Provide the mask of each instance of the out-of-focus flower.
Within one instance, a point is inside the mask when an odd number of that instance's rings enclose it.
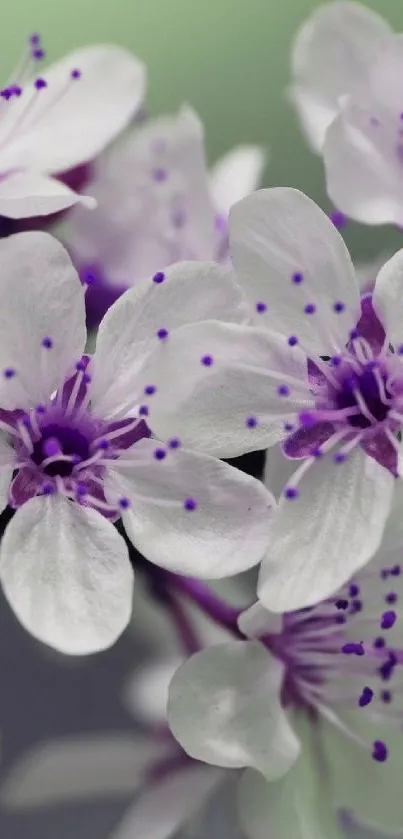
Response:
[[[1,505],[9,503],[17,510],[2,539],[0,578],[6,596],[23,625],[39,639],[66,653],[84,653],[108,647],[126,626],[131,613],[133,574],[125,542],[111,523],[121,517],[130,540],[153,562],[174,571],[212,578],[233,575],[257,563],[269,544],[269,509],[276,502],[260,483],[217,459],[184,449],[176,438],[161,446],[148,427],[148,405],[156,389],[145,373],[147,358],[157,344],[167,339],[171,328],[200,317],[219,316],[244,323],[248,311],[241,290],[222,268],[219,286],[206,281],[200,289],[198,270],[194,286],[185,262],[171,283],[169,270],[139,284],[114,305],[100,326],[94,357],[83,355],[86,342],[84,288],[63,246],[47,233],[22,233],[0,241],[2,270],[0,286],[0,417]]]
[[[92,198],[80,196],[53,176],[71,169],[93,158],[127,125],[142,104],[146,83],[144,67],[140,61],[119,46],[95,45],[77,50],[38,74],[36,64],[45,56],[38,35],[32,35],[29,48],[20,65],[12,74],[10,80],[0,92],[0,215],[15,219],[54,213],[80,202],[92,207],[96,204]]]
[[[373,11],[358,3],[350,2],[333,2],[314,11],[297,34],[292,53],[293,81],[290,94],[312,147],[323,155],[329,196],[337,208],[350,217],[368,224],[394,223],[403,226],[403,181],[402,102],[400,81],[403,71],[403,41],[401,35],[393,33],[388,23]]]
[[[94,180],[85,190],[97,201],[97,208],[91,213],[77,206],[70,215],[63,236],[79,268],[84,282],[91,276],[91,284],[87,296],[88,324],[97,325],[108,307],[124,290],[163,267],[183,259],[226,261],[228,254],[227,217],[230,206],[257,187],[267,158],[263,149],[255,146],[239,146],[222,158],[208,173],[204,153],[204,131],[200,119],[190,107],[183,107],[177,115],[148,121],[99,158],[94,165]]]
[[[258,603],[239,617],[239,626],[246,639],[228,642],[195,654],[176,673],[170,686],[169,715],[171,730],[191,757],[223,767],[249,767],[240,783],[240,814],[246,833],[252,839],[262,839],[268,835],[281,839],[312,837],[332,839],[340,836],[336,815],[338,808],[349,812],[364,824],[375,825],[400,835],[403,818],[401,783],[403,753],[399,741],[403,694],[401,666],[403,659],[402,625],[399,621],[402,590],[402,492],[399,488],[380,549],[370,565],[333,596],[317,606],[280,616],[269,613]]]
[[[258,596],[274,612],[305,607],[326,598],[369,560],[378,548],[390,507],[395,477],[399,472],[400,435],[403,425],[402,250],[386,263],[378,275],[373,294],[361,298],[354,269],[344,241],[330,220],[311,200],[296,190],[282,188],[258,191],[235,205],[230,212],[230,248],[236,276],[250,302],[257,326],[206,322],[176,329],[154,356],[151,374],[158,388],[151,410],[153,429],[162,440],[175,434],[187,445],[215,456],[230,457],[281,443],[286,457],[301,462],[288,481],[276,515],[272,521],[270,550],[260,569]]]

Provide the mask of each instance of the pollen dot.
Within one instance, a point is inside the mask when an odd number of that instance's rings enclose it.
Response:
[[[294,426],[292,423],[286,422],[284,424],[284,430],[287,432],[291,432],[294,430]]]
[[[387,690],[382,690],[380,696],[380,697],[383,702],[388,703],[392,701],[392,695],[391,691]]]
[[[75,68],[71,71],[71,75],[70,73],[72,79],[76,80],[80,78],[81,78],[81,70],[77,68]]]
[[[393,604],[397,602],[398,598],[398,597],[397,593],[393,592],[389,592],[385,597],[385,601],[389,604]]]
[[[337,609],[342,610],[346,610],[348,607],[348,600],[346,599],[338,599],[335,604]]]
[[[294,346],[298,344],[298,339],[297,337],[293,335],[288,338],[288,342],[289,346]]]
[[[339,464],[343,463],[347,460],[347,456],[345,453],[341,452],[336,452],[333,457],[333,461],[337,464]]]
[[[53,346],[53,341],[51,337],[47,336],[45,336],[42,341],[42,346],[47,349],[51,349]]]
[[[400,345],[399,345],[397,349],[397,353],[400,355],[403,355],[403,344],[402,344]]]
[[[255,428],[257,425],[257,418],[253,416],[249,416],[251,417],[247,417],[245,421],[245,424],[247,428]]]
[[[347,218],[345,214],[340,211],[337,210],[330,212],[329,217],[332,222],[337,229],[341,229],[345,227],[347,223]]]
[[[78,497],[82,497],[86,495],[88,491],[88,486],[83,482],[79,482],[76,486],[76,494]]]
[[[147,395],[151,395],[155,394],[156,390],[156,386],[154,385],[147,385],[144,389],[144,393]]]
[[[307,314],[312,314],[316,312],[316,308],[315,304],[311,303],[309,303],[305,305],[304,312]]]
[[[384,638],[382,637],[378,637],[374,640],[373,644],[374,648],[379,649],[381,649],[385,647],[386,643]]]
[[[292,275],[292,282],[296,284],[298,284],[302,283],[303,279],[303,274],[300,272],[294,272]]]
[[[265,313],[263,312],[267,311],[267,306],[264,302],[258,301],[260,302],[257,302],[255,307],[257,312],[260,313]]]
[[[43,441],[41,449],[46,457],[53,457],[61,452],[60,444],[56,437],[49,437]]]
[[[47,87],[47,83],[45,79],[41,78],[37,78],[34,82],[34,86],[38,91],[42,89]]]
[[[201,363],[205,366],[211,366],[213,363],[213,358],[211,355],[207,354],[201,357]]]
[[[55,493],[56,491],[56,487],[51,482],[47,482],[42,485],[42,493],[46,495],[50,495]]]
[[[197,503],[195,499],[190,497],[186,498],[183,504],[184,508],[188,511],[193,511],[197,508]]]
[[[333,309],[336,313],[340,313],[344,311],[345,309],[345,305],[344,303],[340,301],[336,301],[333,305]]]
[[[295,487],[289,486],[291,487],[286,487],[284,491],[284,497],[289,500],[293,500],[297,498],[298,496],[298,491]]]
[[[153,453],[156,460],[163,460],[166,456],[166,450],[165,450],[161,448],[156,448]]]
[[[165,278],[165,274],[161,271],[158,271],[152,278],[154,283],[159,284],[163,282]]]
[[[355,328],[351,330],[349,334],[351,340],[354,340],[358,338],[359,336],[359,332],[357,328]]]
[[[102,450],[106,450],[109,449],[110,445],[109,441],[106,439],[100,439],[97,445],[98,449]]]
[[[372,755],[373,759],[379,762],[386,762],[388,755],[388,750],[386,745],[383,741],[377,740],[373,742],[373,748]]]
[[[290,392],[289,388],[287,385],[283,384],[277,388],[277,392],[279,396],[288,396]]]
[[[129,508],[130,506],[130,502],[128,498],[126,497],[122,497],[118,500],[118,504],[120,508],[124,510]]]
[[[352,597],[356,597],[360,592],[359,586],[357,584],[353,583],[351,583],[349,587],[349,596]]]
[[[168,440],[168,446],[169,448],[174,450],[180,448],[181,443],[180,442],[179,438],[170,438],[172,439]]]
[[[397,619],[397,615],[395,611],[391,610],[383,613],[381,618],[381,622],[380,624],[382,629],[389,629],[393,627]]]
[[[160,328],[157,332],[157,337],[161,340],[163,340],[167,338],[168,336],[168,330],[165,328]]]
[[[395,576],[399,576],[401,573],[401,566],[399,565],[394,565],[390,570],[391,575]]]
[[[315,419],[313,415],[311,413],[307,412],[301,412],[299,415],[299,420],[302,426],[306,428],[314,427],[315,423]]]
[[[148,416],[149,412],[149,409],[147,405],[141,405],[139,408],[139,416]]]
[[[361,707],[365,707],[370,704],[373,698],[374,694],[373,690],[370,688],[366,686],[367,687],[364,687],[360,697],[358,701],[358,703]]]
[[[11,368],[6,368],[5,370],[4,368],[3,374],[6,379],[10,379],[14,377],[16,374],[16,373],[15,369]]]
[[[167,177],[167,171],[164,169],[160,167],[157,168],[152,171],[153,178],[154,180],[159,183],[166,181]]]

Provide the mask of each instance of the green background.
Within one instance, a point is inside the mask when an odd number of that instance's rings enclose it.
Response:
[[[309,152],[290,106],[285,102],[284,91],[289,79],[289,57],[292,40],[298,26],[318,4],[312,0],[14,0],[1,0],[1,37],[0,72],[5,80],[21,54],[27,34],[37,30],[42,36],[50,61],[76,47],[98,41],[119,43],[131,49],[146,62],[149,72],[149,108],[152,113],[168,112],[186,100],[194,106],[205,122],[208,158],[212,160],[238,142],[250,141],[269,146],[272,159],[266,171],[265,184],[296,186],[311,195],[325,208],[330,207],[326,199],[321,161]],[[370,230],[350,224],[345,236],[355,256],[371,258],[385,248],[403,246],[403,234],[389,228]],[[403,28],[403,0],[373,0],[365,4],[387,17],[396,29]]]

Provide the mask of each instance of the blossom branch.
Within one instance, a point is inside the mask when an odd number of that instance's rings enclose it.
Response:
[[[238,617],[244,609],[239,609],[230,605],[201,581],[197,579],[169,573],[167,576],[167,582],[169,586],[173,587],[193,602],[203,613],[211,618],[214,622],[228,631],[233,635],[239,638],[245,638],[238,627]]]

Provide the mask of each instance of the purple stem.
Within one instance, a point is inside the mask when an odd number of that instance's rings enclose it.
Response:
[[[202,611],[216,623],[227,630],[236,637],[244,639],[244,635],[239,631],[237,620],[243,609],[239,609],[232,606],[227,603],[207,586],[202,582],[194,578],[184,577],[171,573],[167,575],[167,583],[187,597]]]
[[[192,624],[191,620],[186,613],[179,599],[173,593],[169,599],[169,607],[181,644],[186,655],[192,655],[200,650],[202,646]]]

